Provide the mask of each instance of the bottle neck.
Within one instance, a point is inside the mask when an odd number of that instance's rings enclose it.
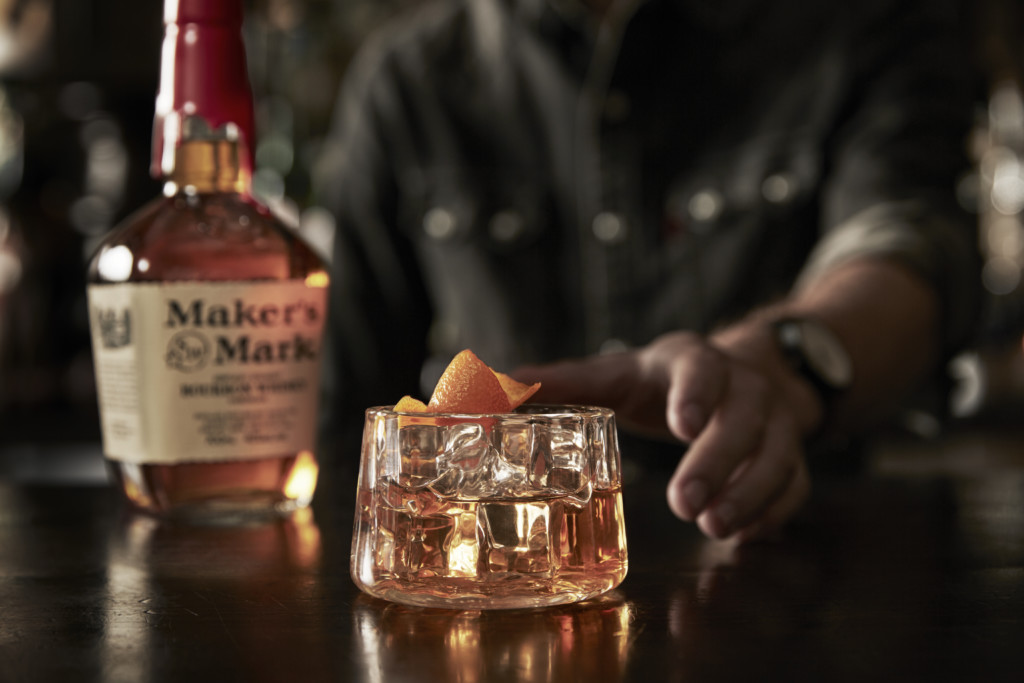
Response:
[[[235,193],[248,196],[251,192],[251,173],[249,167],[242,160],[245,153],[243,141],[226,136],[221,138],[201,137],[182,140],[174,150],[172,167],[165,177],[164,193],[169,196],[180,192],[193,193]]]
[[[250,193],[254,139],[253,103],[241,30],[243,15],[241,0],[165,0],[165,29],[161,65],[160,89],[157,97],[153,134],[152,175],[165,181],[165,195],[180,191]]]

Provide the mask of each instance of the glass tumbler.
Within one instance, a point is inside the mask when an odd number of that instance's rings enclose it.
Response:
[[[471,609],[524,608],[573,603],[605,593],[621,583],[628,567],[622,502],[620,457],[613,411],[598,407],[527,405],[512,413],[492,414],[403,413],[380,407],[366,410],[353,534],[351,572],[356,585],[368,594],[394,602],[420,606]]]

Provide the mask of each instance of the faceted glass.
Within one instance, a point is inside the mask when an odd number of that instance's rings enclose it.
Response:
[[[353,540],[352,577],[362,590],[380,598],[412,605],[477,609],[530,607],[571,603],[601,594],[620,584],[627,571],[626,537],[622,512],[620,460],[613,412],[602,407],[527,405],[512,413],[488,415],[399,413],[385,407],[366,411]]]

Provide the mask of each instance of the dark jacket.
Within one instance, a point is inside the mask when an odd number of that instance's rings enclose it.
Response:
[[[318,197],[338,218],[331,297],[334,402],[331,419],[355,419],[370,404],[390,404],[408,392],[423,398],[455,351],[469,347],[496,369],[648,342],[674,328],[706,331],[789,291],[794,283],[846,259],[871,254],[898,260],[931,280],[943,299],[945,347],[951,353],[968,339],[978,299],[975,223],[956,206],[954,184],[969,167],[964,148],[975,94],[954,11],[942,0],[809,3],[792,0],[648,0],[598,27],[563,0],[452,0],[429,3],[372,38],[347,74],[336,123],[318,172]]]

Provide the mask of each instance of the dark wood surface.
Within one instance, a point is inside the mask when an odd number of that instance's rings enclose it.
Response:
[[[672,518],[663,502],[664,473],[633,464],[625,494],[631,570],[620,588],[602,599],[570,607],[511,612],[455,612],[400,607],[360,595],[348,576],[354,488],[346,476],[323,482],[311,514],[280,523],[234,528],[172,526],[129,513],[103,484],[9,479],[0,484],[0,681],[351,681],[359,683],[529,681],[932,681],[1021,681],[1024,670],[1024,434],[978,431],[876,450],[861,474],[819,478],[813,500],[787,534],[777,542],[738,547],[704,540],[692,527]]]

